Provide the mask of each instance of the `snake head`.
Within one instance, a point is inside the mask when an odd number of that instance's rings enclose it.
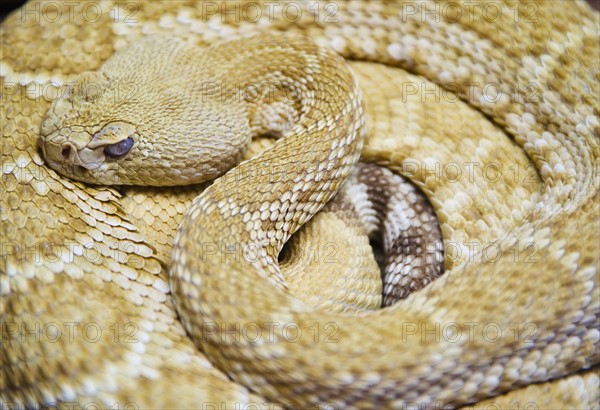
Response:
[[[69,84],[61,98],[56,101],[43,119],[40,131],[42,152],[49,166],[61,174],[77,180],[90,181],[105,184],[111,184],[111,163],[123,158],[134,148],[137,138],[135,126],[125,121],[113,120],[105,116],[111,103],[111,96],[115,88],[106,74],[99,72],[86,72],[79,75],[74,82]]]
[[[247,109],[244,101],[237,99],[224,100],[220,94],[207,91],[207,84],[221,84],[211,68],[222,62],[216,57],[207,57],[202,49],[174,38],[157,36],[141,39],[116,52],[96,72],[85,72],[76,77],[61,97],[54,101],[44,118],[40,130],[42,151],[48,165],[63,176],[88,183],[107,185],[184,185],[204,182],[221,175],[239,161],[251,138]]]

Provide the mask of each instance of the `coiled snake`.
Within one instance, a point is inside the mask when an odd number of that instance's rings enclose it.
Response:
[[[24,7],[39,18],[16,12],[2,24],[3,139],[2,144],[2,379],[0,392],[3,403],[32,407],[59,402],[84,406],[230,408],[282,404],[292,407],[455,407],[494,397],[481,406],[589,407],[598,400],[598,354],[599,110],[598,15],[581,2],[500,3],[436,3],[434,16],[423,13],[426,2],[288,3],[300,10],[296,20],[276,11],[271,18],[238,20],[239,15],[213,3],[133,3],[96,4],[98,19],[85,18],[86,3],[73,6],[71,18],[59,24],[44,13],[50,3],[32,2]],[[413,181],[429,200],[443,232],[446,273],[423,288],[385,309],[348,313],[325,303],[326,310],[298,300],[276,262],[284,242],[331,199],[360,156],[364,161],[384,164]],[[281,137],[274,145],[219,179],[188,206],[201,187],[166,189],[103,186],[116,183],[151,185],[198,183],[219,175],[240,161],[253,134]],[[384,178],[382,172],[363,167],[353,180]],[[277,85],[265,100],[246,84]],[[360,279],[355,291],[340,289],[342,306],[366,287]],[[241,2],[236,9],[265,12],[273,5]],[[365,248],[364,240],[338,259],[342,263]],[[169,250],[174,227],[181,222],[171,260]],[[370,213],[357,204],[355,213],[368,223]],[[483,12],[491,5],[501,13],[495,20]],[[329,47],[347,59],[366,60],[347,66]],[[349,187],[342,196],[360,196],[360,188]],[[137,21],[128,21],[118,10],[135,12]],[[258,29],[288,33],[252,35]],[[336,269],[319,260],[318,269]],[[241,85],[245,94],[231,92]]]

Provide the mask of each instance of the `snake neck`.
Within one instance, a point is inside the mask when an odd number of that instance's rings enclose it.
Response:
[[[263,277],[268,277],[281,288],[286,288],[277,264],[277,256],[283,245],[296,230],[305,223],[331,199],[359,159],[365,128],[365,118],[361,92],[354,74],[340,56],[305,39],[293,36],[257,36],[243,40],[241,50],[258,50],[259,58],[252,61],[245,60],[243,54],[227,67],[233,70],[241,64],[251,65],[238,77],[230,78],[230,83],[258,87],[268,84],[274,87],[272,93],[262,95],[254,101],[246,100],[250,122],[255,131],[283,136],[272,147],[250,160],[242,163],[217,180],[195,200],[182,224],[175,240],[174,257],[175,263],[172,269],[172,277],[199,277],[223,270],[223,261],[227,269],[241,266]],[[199,337],[202,329],[193,325],[189,315],[198,314],[199,307],[194,298],[189,298],[174,279],[174,294],[179,300],[189,331]],[[194,253],[194,247],[199,243],[209,248],[199,264],[181,256]],[[274,49],[284,56],[268,60],[264,53],[272,53]],[[227,44],[219,52],[232,52],[233,44]],[[226,256],[241,255],[240,250],[245,255],[241,258]],[[267,65],[261,61],[276,61]],[[224,232],[222,226],[231,226]]]
[[[253,227],[259,226],[265,237],[251,238],[240,232],[236,240],[272,239],[268,253],[278,253],[285,241],[332,197],[358,160],[365,131],[365,117],[361,92],[356,78],[343,59],[331,51],[300,37],[287,35],[267,36],[258,35],[243,40],[239,43],[231,42],[219,47],[218,52],[225,55],[236,50],[253,50],[253,58],[248,58],[243,51],[227,66],[223,77],[224,87],[238,87],[247,110],[249,122],[253,135],[273,135],[281,138],[273,147],[233,169],[215,182],[201,197],[197,203],[221,203],[222,208],[205,219],[239,217],[246,223],[253,220]],[[303,218],[290,218],[295,208],[288,208],[288,204],[298,200],[304,204],[305,214]],[[281,194],[269,204],[254,199],[259,192]],[[290,226],[282,238],[270,237],[283,222]],[[211,206],[203,206],[205,212]]]

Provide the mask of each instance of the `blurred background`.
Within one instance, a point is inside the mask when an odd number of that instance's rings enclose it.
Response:
[[[0,0],[0,21],[11,11],[16,8],[25,3],[25,0]],[[589,3],[597,10],[600,10],[600,0],[585,0]],[[573,0],[542,0],[545,1],[575,1]],[[139,0],[142,1],[149,1],[147,0]],[[133,3],[136,0],[132,0]],[[419,0],[414,0],[417,1]]]

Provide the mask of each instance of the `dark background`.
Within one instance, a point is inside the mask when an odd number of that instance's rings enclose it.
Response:
[[[0,19],[3,19],[7,13],[19,6],[25,3],[25,1],[19,0],[5,0],[0,3]]]
[[[25,0],[0,0],[0,20],[4,18],[7,13],[25,3]],[[600,0],[585,0],[589,3],[597,10],[600,10]],[[571,0],[545,0],[548,1],[573,1]]]

